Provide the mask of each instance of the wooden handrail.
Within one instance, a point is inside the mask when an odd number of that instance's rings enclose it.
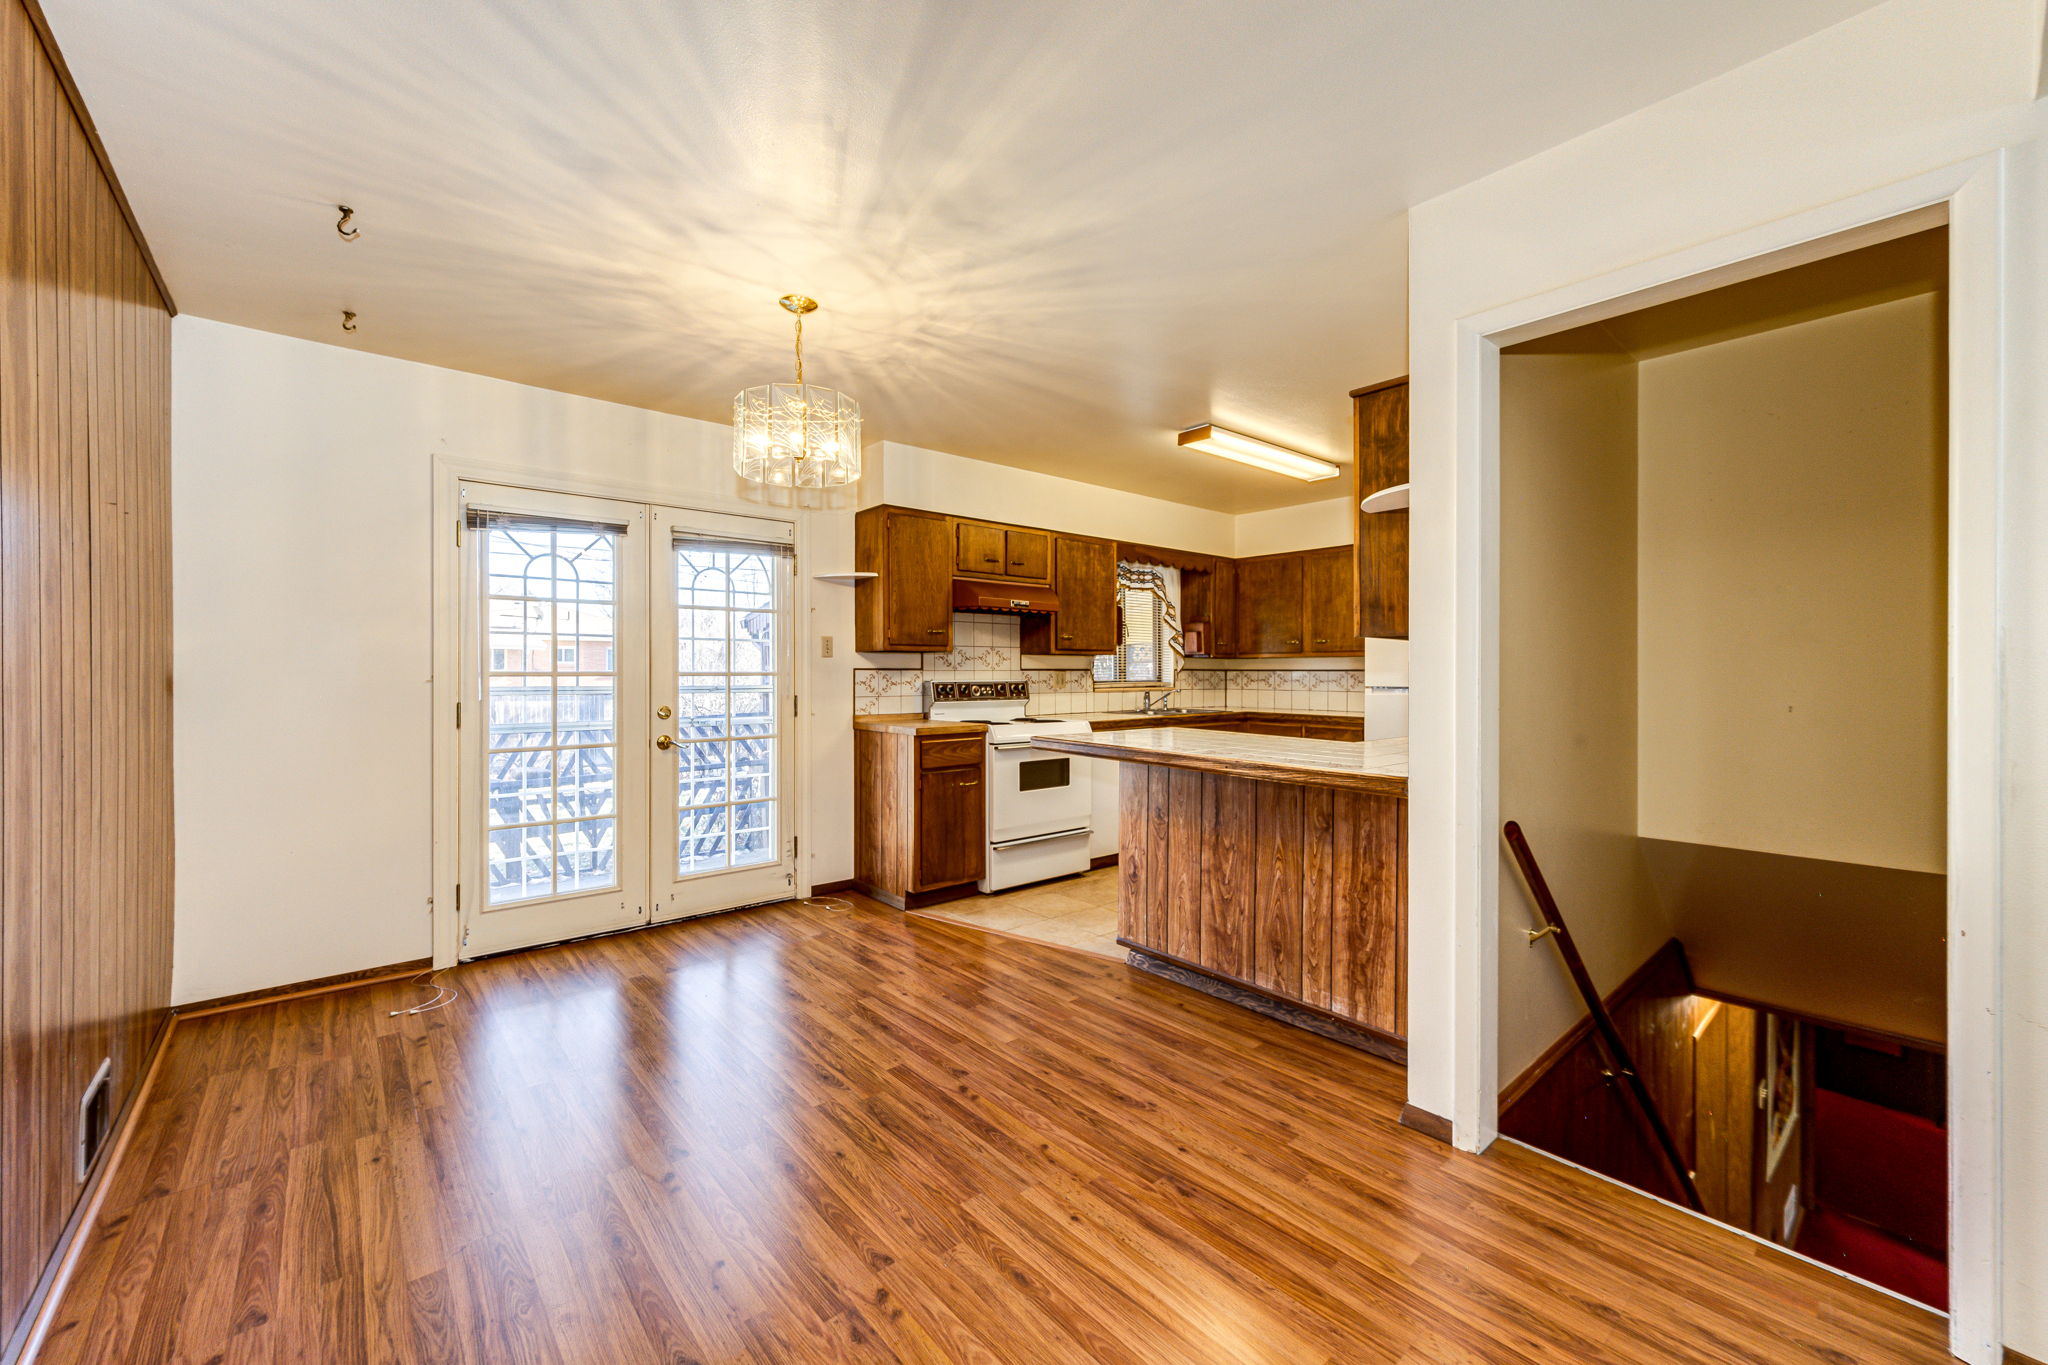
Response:
[[[1590,1013],[1597,1037],[1607,1053],[1610,1067],[1634,1102],[1634,1110],[1688,1208],[1704,1213],[1704,1207],[1688,1166],[1647,1087],[1637,1072],[1630,1054],[1590,975],[1518,822],[1508,821],[1502,832],[1546,924],[1538,934],[1552,936],[1566,967]]]

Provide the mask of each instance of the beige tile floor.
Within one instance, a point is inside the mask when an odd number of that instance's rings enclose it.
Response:
[[[951,901],[915,913],[977,927],[998,930],[1049,943],[1072,947],[1119,959],[1126,955],[1116,940],[1117,868],[1110,866],[1076,876],[1001,893]]]

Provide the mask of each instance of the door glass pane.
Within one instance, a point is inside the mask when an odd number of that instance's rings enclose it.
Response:
[[[619,883],[616,855],[617,633],[615,606],[618,532],[613,528],[486,519],[476,534],[485,590],[482,612],[485,735],[487,899],[492,905],[613,887]]]
[[[676,545],[678,649],[676,693],[678,874],[684,876],[778,862],[781,856],[777,777],[783,697],[776,669],[786,605],[780,552],[764,547],[692,542]]]

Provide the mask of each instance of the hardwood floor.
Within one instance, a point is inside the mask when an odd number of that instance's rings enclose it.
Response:
[[[1471,1157],[1398,1125],[1403,1079],[1394,1066],[1096,957],[877,909],[783,906],[497,959],[455,973],[463,998],[434,1014],[386,1017],[426,993],[401,983],[292,1000],[183,1023],[45,1351],[43,1361],[933,1362],[1236,1365],[1240,1362],[1930,1362],[1945,1359],[1943,1320],[1517,1148]]]

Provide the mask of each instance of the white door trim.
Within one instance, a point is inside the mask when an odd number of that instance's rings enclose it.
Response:
[[[2010,177],[2002,150],[1475,315],[1457,324],[1454,460],[1448,468],[1419,463],[1414,472],[1416,514],[1448,520],[1444,571],[1453,588],[1451,619],[1433,624],[1452,635],[1448,725],[1414,733],[1412,763],[1451,773],[1448,807],[1431,802],[1426,818],[1450,821],[1451,829],[1411,840],[1411,858],[1450,848],[1448,933],[1429,949],[1450,951],[1450,1027],[1454,1144],[1481,1151],[1498,1136],[1497,925],[1500,885],[1498,769],[1499,352],[1503,346],[1761,274],[1946,220],[1949,226],[1948,926],[1951,1350],[1974,1365],[2001,1361],[2001,961],[2002,661],[2000,651],[2000,488],[2013,455],[2004,414],[2016,384],[2003,300]],[[1428,970],[1435,958],[1412,945],[1414,971]]]
[[[457,965],[461,925],[455,909],[455,889],[460,878],[460,734],[455,725],[455,707],[461,693],[462,556],[454,535],[460,512],[459,485],[467,479],[541,492],[573,494],[794,524],[796,562],[792,636],[799,650],[812,617],[812,582],[803,567],[810,562],[808,521],[796,507],[771,506],[670,485],[563,476],[558,470],[505,464],[438,451],[429,452],[432,507],[432,654],[430,742],[432,746],[432,958],[437,970]],[[816,850],[812,805],[808,797],[813,707],[805,697],[809,676],[808,663],[798,663],[794,684],[801,702],[794,732],[796,773],[790,790],[801,849]],[[795,896],[810,895],[810,852],[797,859]]]

